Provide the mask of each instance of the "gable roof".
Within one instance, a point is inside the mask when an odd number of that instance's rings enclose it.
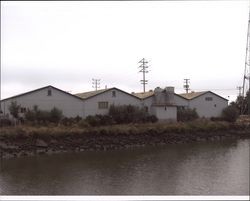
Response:
[[[199,97],[207,93],[211,93],[216,96],[221,98],[222,99],[223,99],[227,101],[229,100],[217,94],[210,91],[203,91],[201,92],[196,92],[186,93],[178,94],[181,96],[189,100],[191,100]]]
[[[62,90],[50,85],[40,88],[30,91],[17,95],[7,98],[0,100],[1,101],[5,101],[11,99],[20,97],[26,95],[42,90],[48,88],[52,88],[68,95],[78,99],[83,100],[82,98],[78,97],[67,92]]]
[[[203,91],[201,92],[197,92],[185,93],[179,94],[180,96],[185,98],[189,100],[193,99],[202,95],[208,92],[209,91]]]
[[[133,97],[134,98],[140,99],[139,97],[135,96],[132,94],[130,94],[126,92],[115,87],[112,88],[104,89],[93,91],[92,91],[81,93],[74,94],[74,95],[79,97],[83,99],[84,100],[88,99],[93,97],[104,93],[112,90],[117,90],[128,95]]]
[[[93,96],[95,96],[106,91],[110,90],[111,88],[107,89],[103,89],[99,90],[91,91],[80,93],[74,94],[74,95],[83,99],[85,99],[89,98]]]
[[[154,91],[149,91],[147,92],[143,93],[145,92],[132,93],[132,95],[136,96],[142,99],[145,99],[153,96],[154,95]],[[186,99],[188,98],[185,98],[185,97],[175,93],[173,94],[181,98]]]
[[[133,93],[131,94],[141,99],[144,99],[150,97],[154,95],[154,91],[149,91],[147,92],[143,92]]]

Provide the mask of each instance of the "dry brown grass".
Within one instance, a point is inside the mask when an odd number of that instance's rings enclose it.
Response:
[[[184,123],[179,122],[173,123],[160,122],[156,123],[136,124],[127,124],[107,126],[93,127],[87,127],[85,128],[81,126],[75,125],[68,127],[60,125],[61,126],[52,125],[54,126],[41,126],[21,125],[13,127],[6,127],[0,128],[0,136],[5,136],[10,138],[19,136],[28,137],[26,138],[39,136],[44,138],[49,137],[55,137],[75,135],[81,135],[93,133],[96,134],[125,134],[123,135],[131,134],[156,133],[193,133],[202,132],[206,133],[209,132],[226,131],[232,129],[242,129],[249,128],[248,124],[245,124],[244,121],[238,121],[237,123],[219,122],[215,122],[207,120],[196,120],[196,121]]]

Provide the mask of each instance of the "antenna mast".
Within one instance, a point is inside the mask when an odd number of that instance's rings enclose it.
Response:
[[[143,91],[145,94],[145,85],[148,84],[148,80],[145,79],[145,73],[148,73],[148,69],[147,71],[148,65],[147,67],[148,61],[145,61],[147,60],[143,58],[141,61],[138,62],[142,64],[138,67],[142,69],[138,72],[142,72],[143,74],[143,78],[144,79],[140,80],[142,85],[143,85]]]

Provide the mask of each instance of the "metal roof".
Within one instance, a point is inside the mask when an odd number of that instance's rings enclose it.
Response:
[[[178,94],[181,96],[185,98],[190,100],[197,97],[202,95],[210,91],[203,91],[201,92],[196,92],[186,93]]]
[[[92,91],[80,93],[74,94],[74,95],[83,99],[86,99],[99,94],[109,90],[114,88],[107,88],[109,89],[104,89]]]
[[[131,94],[141,99],[144,99],[154,95],[154,91],[147,91],[149,92],[143,92],[133,93]]]
[[[180,94],[178,95],[189,100],[191,100],[198,97],[203,95],[207,93],[211,93],[214,94],[214,95],[219,97],[227,101],[229,100],[217,94],[212,92],[213,91],[203,91],[201,92],[196,92],[186,93]]]
[[[76,96],[80,98],[85,100],[86,99],[90,98],[103,93],[111,90],[117,90],[128,95],[133,97],[137,99],[141,99],[139,97],[132,94],[130,94],[122,90],[115,87],[112,88],[104,89],[92,91],[81,93],[73,94]]]

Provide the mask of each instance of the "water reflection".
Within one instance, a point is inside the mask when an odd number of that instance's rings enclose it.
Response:
[[[249,154],[250,140],[246,140],[234,141],[233,140],[220,142],[171,145],[160,147],[149,147],[131,150],[99,152],[71,153],[58,154],[47,156],[29,157],[14,159],[8,159],[4,160],[0,174],[0,193],[6,195],[10,194],[13,195],[249,195]]]

